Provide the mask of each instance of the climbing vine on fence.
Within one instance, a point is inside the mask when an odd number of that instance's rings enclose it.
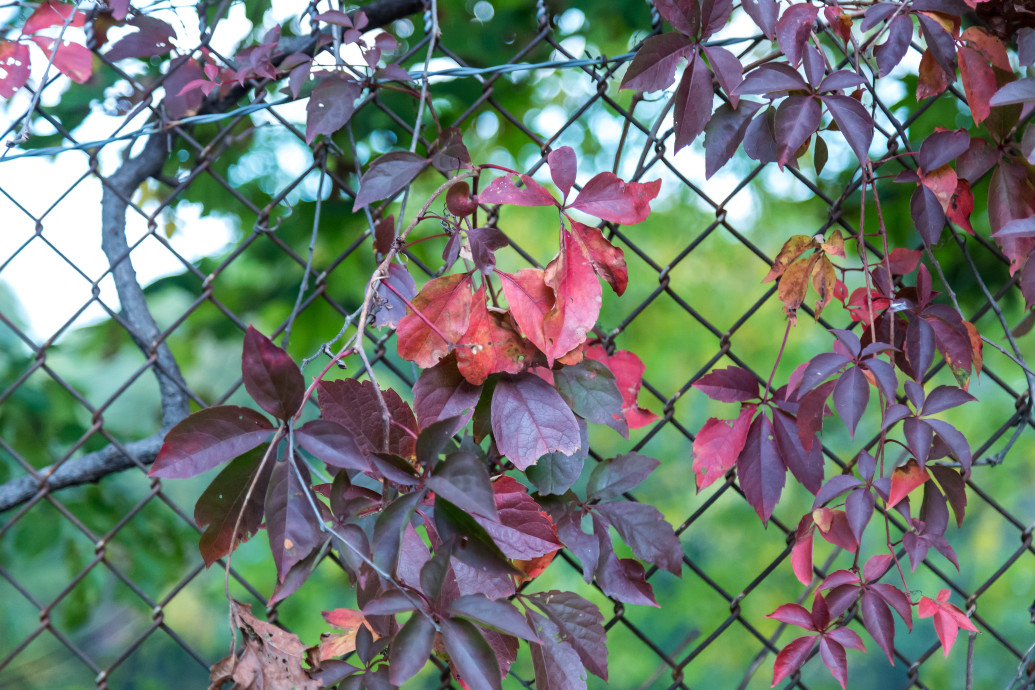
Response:
[[[288,36],[278,27],[228,60],[205,48],[190,53],[176,47],[176,28],[125,3],[86,10],[48,0],[0,43],[0,96],[9,98],[27,85],[37,60],[87,88],[96,54],[109,62],[166,59],[164,116],[174,122],[227,109],[243,98],[307,98],[305,140],[322,157],[343,137],[357,107],[385,90],[403,92],[417,104],[413,146],[374,158],[358,177],[353,211],[370,215],[376,269],[365,281],[363,305],[346,320],[354,335],[327,341],[325,368],[311,381],[279,345],[249,326],[240,357],[244,387],[258,408],[224,405],[199,410],[171,428],[149,474],[169,480],[222,468],[195,505],[202,557],[210,566],[265,528],[277,574],[272,604],[296,592],[330,548],[339,553],[360,607],[323,612],[333,631],[309,646],[230,599],[230,618],[245,642],[212,668],[213,684],[233,681],[244,687],[389,687],[403,685],[436,654],[465,687],[498,689],[523,646],[541,687],[584,688],[588,674],[608,679],[607,639],[600,611],[577,591],[538,591],[534,582],[564,547],[579,561],[585,580],[623,604],[657,606],[646,565],[681,574],[684,556],[679,538],[657,508],[628,496],[660,463],[634,451],[595,463],[588,456],[588,424],[603,425],[623,436],[658,419],[637,401],[645,364],[597,328],[604,289],[622,295],[630,282],[624,255],[606,231],[643,222],[664,190],[660,180],[639,182],[598,170],[567,145],[544,151],[547,172],[537,177],[471,157],[460,130],[438,121],[427,65],[408,71],[391,59],[399,43],[363,12],[313,12],[311,36]],[[948,592],[916,593],[909,575],[934,553],[959,568],[968,562],[945,537],[951,517],[962,526],[973,459],[968,439],[939,413],[979,402],[967,391],[988,340],[966,320],[931,248],[988,227],[1030,309],[1035,302],[1035,131],[1030,126],[1035,80],[1020,74],[1035,62],[1035,35],[1028,19],[999,3],[944,0],[826,4],[748,0],[654,0],[653,8],[669,26],[641,41],[618,87],[667,99],[676,150],[701,145],[709,178],[741,151],[756,162],[794,168],[809,157],[818,172],[825,166],[829,141],[839,137],[858,161],[859,234],[787,235],[767,274],[748,278],[776,284],[787,322],[767,381],[736,365],[712,370],[693,383],[697,392],[734,408],[700,427],[683,462],[699,490],[732,477],[762,522],[768,523],[790,480],[812,493],[794,535],[789,566],[802,585],[815,588],[806,604],[783,603],[768,617],[803,630],[776,655],[772,683],[791,677],[816,652],[843,689],[849,681],[847,648],[866,651],[866,641],[849,625],[854,618],[893,665],[897,617],[910,629],[929,617],[947,656],[959,631],[977,629]],[[913,150],[874,151],[881,81],[915,69],[918,103],[962,86],[974,128],[939,128]],[[495,254],[510,251],[506,206],[535,207],[536,221],[556,228],[556,253],[540,268],[498,269]],[[775,377],[801,310],[818,319],[835,300],[846,308],[851,328],[831,328],[828,349],[798,363],[786,382]],[[421,372],[411,391],[382,388],[366,358],[366,328],[395,329],[398,354]],[[892,246],[876,184],[882,176],[907,187],[915,232],[910,246]],[[418,286],[405,257],[409,248],[429,241],[442,246],[436,276]],[[838,424],[856,444],[843,467],[828,461],[823,443]],[[829,575],[813,567],[815,536],[847,552]],[[722,38],[731,21],[750,21],[760,34],[744,53]],[[976,223],[972,187],[988,176],[988,218]],[[416,199],[415,179],[445,178],[429,197]],[[367,374],[363,381],[326,376],[345,364]],[[956,384],[935,384],[930,376],[944,361]],[[108,46],[101,27],[133,29]],[[1024,365],[1012,333],[1003,330],[1013,358]],[[906,60],[914,40],[920,41],[920,62]],[[310,469],[319,464],[333,479],[321,482]],[[92,26],[86,44],[70,34]]]

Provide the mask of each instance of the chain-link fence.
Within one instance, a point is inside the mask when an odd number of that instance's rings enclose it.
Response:
[[[3,297],[0,435],[0,687],[198,687],[207,682],[208,667],[224,654],[228,637],[222,561],[207,571],[198,553],[191,507],[202,485],[146,479],[165,429],[190,410],[240,397],[239,345],[247,323],[262,323],[277,337],[292,328],[292,355],[307,357],[358,308],[363,277],[373,268],[370,217],[349,214],[362,162],[412,135],[414,100],[378,93],[359,104],[348,133],[309,151],[293,102],[241,104],[235,92],[194,116],[169,123],[160,105],[161,82],[142,81],[109,63],[98,68],[101,83],[130,85],[93,107],[115,110],[106,122],[148,122],[142,130],[119,124],[93,142],[82,141],[52,79],[35,105],[33,128],[47,149],[10,149],[0,163],[0,211],[6,235],[0,275],[27,303],[28,314]],[[810,596],[797,584],[787,560],[797,518],[811,506],[806,496],[786,497],[766,530],[753,516],[733,476],[697,495],[688,450],[710,409],[690,385],[714,367],[737,364],[767,380],[783,318],[774,287],[758,283],[772,257],[790,234],[858,233],[860,176],[832,140],[827,172],[788,167],[781,172],[741,157],[706,184],[699,148],[674,154],[668,95],[633,96],[616,88],[625,61],[592,54],[581,33],[600,8],[539,5],[467,21],[467,32],[444,29],[427,64],[431,13],[400,17],[397,32],[411,31],[399,64],[450,68],[431,86],[441,125],[464,128],[470,144],[534,175],[551,149],[571,143],[594,173],[609,168],[630,180],[664,179],[654,219],[640,227],[603,226],[630,263],[628,295],[606,302],[598,335],[606,345],[637,351],[647,364],[644,403],[662,416],[627,447],[593,436],[594,459],[634,450],[660,458],[662,467],[637,496],[660,506],[685,546],[683,578],[648,571],[661,608],[623,606],[595,593],[607,620],[612,685],[619,687],[768,687],[773,656],[794,634],[764,617],[783,601]],[[1035,589],[1032,474],[1028,387],[1024,374],[1008,357],[987,347],[984,366],[971,387],[981,402],[956,423],[967,433],[976,457],[964,527],[948,536],[964,559],[959,573],[938,555],[923,562],[912,581],[928,595],[947,587],[981,630],[945,660],[926,620],[897,636],[894,668],[876,651],[850,657],[852,687],[964,687],[964,674],[974,673],[974,687],[1008,687],[1032,660],[1029,604]],[[950,240],[935,252],[955,285],[968,319],[995,341],[1022,309],[1003,255],[979,234]],[[928,131],[959,112],[950,95],[904,109],[901,94],[873,92],[878,129],[873,150],[909,151],[907,133]],[[298,594],[267,609],[269,618],[314,640],[322,624],[311,608],[348,605],[348,589],[332,553]],[[228,572],[232,594],[264,609],[274,580],[263,538],[242,546]],[[508,229],[519,261],[544,263],[533,220],[488,208],[489,222]],[[373,362],[388,383],[412,384],[414,371],[395,355],[392,334],[370,329]],[[801,360],[830,346],[822,329],[849,323],[841,311],[816,325],[804,317],[794,333]],[[578,563],[563,553],[541,579],[580,591]],[[894,232],[908,239],[908,214],[891,185],[880,187]],[[867,443],[834,436],[826,448],[829,475]],[[663,27],[645,4],[621,30],[635,42]],[[787,687],[830,687],[833,682],[813,659]],[[485,66],[477,43],[504,45],[509,62]],[[761,38],[730,35],[726,44],[749,61]],[[436,252],[415,247],[407,261],[434,276]],[[876,172],[889,177],[911,164],[899,156]],[[511,682],[532,685],[530,668],[514,666]],[[817,576],[844,565],[833,550]],[[131,266],[163,265],[141,281]],[[3,139],[21,132],[24,118],[12,118]],[[428,685],[452,680],[442,666]],[[235,227],[214,249],[211,236]],[[892,534],[906,526],[890,514]]]

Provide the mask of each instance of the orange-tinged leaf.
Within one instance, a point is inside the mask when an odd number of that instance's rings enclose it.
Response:
[[[784,310],[792,324],[796,324],[796,311],[801,305],[805,298],[808,287],[810,274],[821,254],[814,254],[807,258],[803,258],[791,264],[781,277],[778,287],[778,297],[784,305]]]
[[[543,572],[551,563],[559,550],[526,560],[515,559],[510,562],[524,575],[518,576],[518,580],[522,582],[532,580]]]
[[[959,178],[946,213],[950,221],[970,234],[974,234],[973,228],[970,221],[970,216],[974,208],[974,197],[968,180]]]
[[[979,52],[996,68],[1009,72],[1013,71],[1004,45],[999,38],[991,34],[983,28],[978,26],[972,26],[963,31],[961,38]]]
[[[802,235],[795,235],[785,242],[781,250],[775,259],[774,263],[769,272],[762,281],[763,283],[772,281],[781,276],[794,261],[809,249],[817,246],[813,237]]]
[[[835,229],[825,241],[821,244],[821,248],[829,255],[836,256],[842,258],[846,258],[845,248],[843,236],[840,229]]]
[[[544,333],[544,324],[546,316],[553,308],[555,300],[553,291],[545,282],[544,272],[539,269],[528,268],[513,274],[498,272],[511,313],[522,332],[535,346],[546,354],[551,349]],[[552,365],[552,358],[548,355],[548,359]]]
[[[930,50],[924,50],[918,70],[918,80],[916,92],[916,97],[918,101],[941,94],[947,88],[948,84],[944,70],[938,65]]]
[[[550,349],[544,351],[548,358],[559,358],[584,343],[599,316],[602,300],[602,290],[588,258],[572,233],[562,230],[560,253],[545,267],[544,282],[555,291],[555,303],[546,316],[543,325],[544,334]]]
[[[943,29],[954,37],[958,36],[961,23],[959,17],[944,13],[935,11],[925,11],[920,13],[936,21]]]
[[[430,280],[410,303],[421,315],[409,311],[400,321],[397,332],[399,356],[424,368],[430,368],[439,362],[461,339],[468,327],[472,302],[471,279],[470,274],[452,274]]]
[[[956,190],[958,180],[956,172],[950,165],[946,164],[932,171],[925,171],[921,179],[922,184],[934,193],[944,211],[948,212],[952,197]]]
[[[812,269],[812,285],[819,296],[815,308],[815,318],[819,318],[823,309],[833,300],[837,280],[835,268],[827,256],[822,256]]]
[[[911,492],[929,480],[930,476],[926,469],[920,466],[915,459],[910,459],[906,464],[895,469],[891,479],[891,486],[887,508],[889,509],[893,507]]]
[[[983,358],[983,341],[975,326],[970,321],[963,321],[963,325],[967,330],[973,353],[973,358],[972,362],[973,370],[978,373],[982,370]]]
[[[517,333],[509,315],[488,310],[485,301],[485,289],[483,284],[473,296],[469,326],[456,350],[457,365],[460,372],[469,383],[482,384],[488,376],[496,372],[518,373],[524,370],[535,353],[534,347]]]

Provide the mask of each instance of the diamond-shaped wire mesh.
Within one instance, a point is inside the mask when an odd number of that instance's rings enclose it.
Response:
[[[361,103],[346,136],[312,154],[291,105],[167,129],[172,161],[125,187],[121,140],[51,156],[0,160],[0,216],[6,219],[0,279],[24,294],[49,295],[45,314],[25,314],[7,293],[0,293],[0,500],[0,678],[1,687],[197,687],[206,684],[209,665],[225,654],[229,640],[222,562],[207,571],[199,558],[191,507],[205,483],[148,481],[145,462],[108,477],[105,467],[124,458],[155,457],[167,394],[192,407],[242,401],[238,343],[248,322],[278,335],[292,328],[292,353],[300,360],[331,337],[358,306],[363,278],[373,268],[368,217],[350,214],[361,162],[412,137],[414,101],[384,93]],[[653,220],[636,227],[603,226],[629,262],[630,288],[623,298],[606,297],[598,334],[606,345],[635,350],[647,364],[644,402],[662,417],[624,446],[603,433],[591,437],[595,460],[633,450],[660,458],[662,466],[633,496],[657,505],[676,528],[684,548],[683,578],[647,571],[661,608],[627,607],[591,591],[609,630],[611,685],[622,688],[767,687],[773,654],[794,635],[763,616],[801,591],[787,562],[794,525],[811,503],[803,491],[790,490],[766,529],[757,521],[733,476],[696,495],[688,455],[694,432],[713,411],[689,386],[711,368],[737,364],[767,380],[783,318],[773,287],[757,282],[789,234],[859,233],[859,177],[830,134],[832,173],[757,165],[739,156],[713,180],[705,181],[700,143],[676,154],[667,100],[617,92],[621,64],[600,61],[521,72],[487,71],[432,85],[448,122],[476,135],[478,150],[534,175],[551,149],[570,144],[581,151],[582,174],[612,169],[627,180],[664,180]],[[850,657],[852,687],[957,687],[970,653],[977,687],[1007,686],[1033,638],[1028,609],[1033,584],[1031,434],[1010,439],[1029,418],[1025,377],[1008,359],[986,350],[985,366],[972,385],[981,412],[955,419],[975,449],[967,521],[950,539],[967,558],[958,573],[937,555],[924,562],[911,581],[927,595],[946,587],[972,612],[982,634],[944,662],[934,632],[923,622],[897,637],[893,667],[876,651]],[[1002,311],[1019,314],[1019,292],[1001,253],[983,238],[966,238],[966,256],[952,240],[936,253],[958,285],[972,259],[994,291],[991,302],[974,287],[958,295],[969,319],[994,339]],[[328,553],[301,591],[266,610],[268,616],[312,641],[323,628],[312,608],[348,606],[350,595],[338,561]],[[585,58],[584,43],[540,2],[508,34],[513,62]],[[508,231],[516,251],[500,261],[513,268],[547,262],[548,218],[521,210],[489,209],[489,221]],[[231,594],[263,610],[275,581],[263,538],[240,547],[227,576]],[[873,92],[879,111],[876,149],[911,150],[903,134],[943,124],[926,103],[905,112]],[[392,335],[370,329],[371,354],[382,385],[412,385],[415,371],[395,354]],[[160,266],[141,295],[156,323],[141,323],[113,280],[129,263]],[[803,358],[830,346],[823,328],[847,325],[841,314],[814,324],[805,316],[792,335]],[[586,589],[576,560],[564,554],[533,586]],[[434,48],[434,56],[467,68],[480,64],[464,37],[446,32]],[[94,460],[99,484],[57,489],[44,484],[86,458]],[[113,245],[97,204],[101,198],[128,206],[123,245]],[[44,104],[34,125],[69,148],[80,142]],[[831,469],[872,440],[831,435],[825,448]],[[815,659],[787,687],[833,687]],[[412,272],[435,276],[437,256],[423,245],[409,253]],[[406,48],[405,64],[422,63],[431,37],[417,29]],[[429,686],[450,687],[448,670],[440,662],[420,677]],[[638,38],[662,28],[645,4],[639,15]],[[531,667],[518,662],[508,682],[531,687]],[[318,208],[341,225],[317,224],[311,266],[307,257]],[[830,551],[817,576],[844,565],[845,555]],[[187,387],[176,389],[175,363],[183,370]],[[159,89],[119,72],[142,91]],[[134,157],[147,148],[142,139],[128,145]],[[759,41],[734,44],[747,54]],[[905,525],[890,515],[893,534]],[[888,217],[907,229],[909,217]]]

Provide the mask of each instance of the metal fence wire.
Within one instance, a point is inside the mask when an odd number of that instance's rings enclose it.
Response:
[[[63,81],[50,79],[32,115],[34,129],[47,132],[45,147],[8,150],[0,162],[0,212],[10,251],[0,256],[0,280],[45,295],[51,278],[32,267],[57,265],[76,276],[75,290],[51,298],[61,324],[43,333],[5,297],[0,303],[0,479],[0,687],[201,687],[228,642],[222,563],[204,569],[191,510],[201,486],[145,478],[167,423],[190,409],[226,402],[242,388],[232,374],[244,329],[252,321],[307,330],[309,341],[328,340],[358,305],[357,277],[372,268],[368,218],[337,229],[319,225],[319,208],[352,208],[358,161],[371,157],[372,131],[395,130],[403,147],[413,132],[413,102],[373,96],[357,107],[348,150],[326,144],[300,166],[250,153],[275,141],[309,152],[291,100],[234,104],[173,123],[161,119],[160,83],[143,83],[99,57],[104,79],[132,84],[142,109],[99,141],[81,141],[56,112]],[[781,173],[738,156],[719,181],[705,184],[689,150],[675,157],[671,118],[664,118],[665,94],[631,98],[617,88],[628,54],[615,59],[585,53],[568,21],[589,15],[539,2],[506,31],[472,22],[470,32],[501,31],[492,41],[515,36],[507,64],[485,67],[465,35],[445,32],[434,46],[435,65],[453,64],[432,83],[434,97],[462,102],[449,126],[523,142],[512,153],[517,167],[535,175],[553,147],[594,140],[582,162],[636,181],[663,177],[663,193],[688,219],[668,228],[603,226],[630,263],[630,294],[605,304],[600,334],[608,345],[655,341],[653,352],[686,349],[671,368],[658,369],[647,351],[644,401],[661,416],[623,452],[665,453],[657,481],[646,483],[637,497],[659,504],[684,546],[682,579],[649,571],[661,608],[627,607],[593,593],[605,614],[614,687],[768,687],[774,654],[795,635],[764,616],[782,602],[810,596],[793,578],[788,561],[795,523],[809,501],[785,499],[766,530],[754,518],[733,476],[699,495],[694,492],[688,449],[710,408],[689,387],[712,368],[736,364],[767,378],[774,350],[768,334],[783,318],[774,287],[757,282],[787,236],[840,230],[858,236],[859,170],[820,175],[790,166]],[[970,665],[978,687],[1006,687],[1026,673],[1033,633],[1028,606],[1035,588],[1031,432],[1010,440],[1030,423],[1024,372],[990,350],[972,388],[982,402],[965,426],[977,461],[968,489],[968,520],[949,537],[965,557],[960,573],[937,555],[923,562],[913,579],[928,595],[947,587],[981,630],[944,660],[929,621],[897,635],[893,668],[878,650],[850,655],[851,687],[963,687],[963,670]],[[1000,308],[1018,312],[1019,289],[1006,275],[1007,260],[981,236],[938,249],[948,271],[961,275],[968,258],[998,281],[989,300],[975,290],[965,305],[978,329],[995,338]],[[205,195],[233,215],[240,232],[224,247],[199,258],[168,228],[200,201],[205,216]],[[265,610],[269,619],[314,639],[312,615],[293,602],[317,586],[325,608],[347,605],[347,586],[332,553],[300,593]],[[241,547],[230,571],[232,593],[263,611],[273,582],[263,538]],[[906,109],[877,101],[876,149],[913,150],[905,135],[948,95]],[[396,356],[392,334],[370,328],[374,364],[389,382],[412,383],[414,371]],[[413,29],[399,63],[420,70],[431,39],[428,11],[406,19]],[[783,685],[810,689],[835,686],[815,658]],[[162,257],[166,277],[143,289],[132,271],[146,257]],[[643,5],[637,26],[624,29],[638,40],[662,30],[658,15]],[[580,576],[577,562],[563,553],[544,575],[574,583]],[[823,328],[847,325],[802,318],[797,329],[817,347],[825,347]],[[170,143],[180,165],[150,160],[148,137]],[[765,192],[809,211],[759,214]],[[862,444],[828,445],[828,475]],[[68,240],[66,223],[80,217],[94,250]],[[517,255],[534,264],[548,259],[512,234]],[[532,688],[531,670],[518,663],[507,682]],[[437,265],[415,250],[408,261],[431,277]],[[726,43],[743,55],[757,48],[759,36]],[[12,116],[2,139],[17,136],[27,116]],[[241,186],[257,179],[267,197],[261,204]],[[28,197],[24,180],[61,167],[62,175],[35,181]],[[451,687],[450,675],[440,663],[430,684]],[[505,228],[510,210],[488,209],[491,221]],[[594,459],[615,455],[607,441],[594,442]],[[909,163],[901,157],[878,171],[893,174]],[[833,553],[816,575],[842,566]],[[125,210],[128,232],[110,219]],[[302,284],[296,311],[286,309]]]

